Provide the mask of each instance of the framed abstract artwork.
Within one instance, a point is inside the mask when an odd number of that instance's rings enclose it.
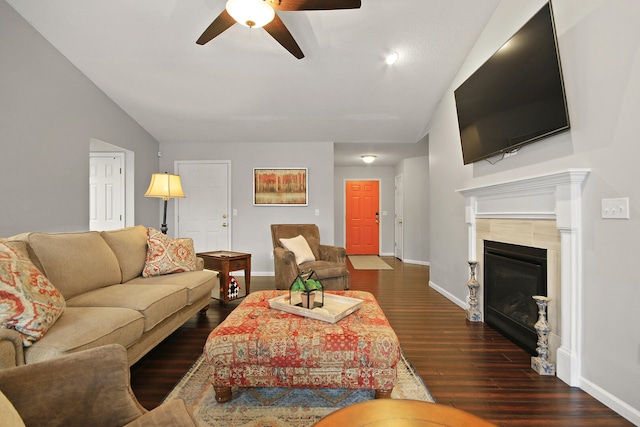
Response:
[[[257,206],[308,206],[308,168],[254,168],[253,193],[253,203]]]

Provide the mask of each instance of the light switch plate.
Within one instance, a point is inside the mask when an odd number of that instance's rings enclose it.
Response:
[[[614,199],[602,199],[602,210],[601,215],[603,219],[629,219],[629,198],[616,198]]]

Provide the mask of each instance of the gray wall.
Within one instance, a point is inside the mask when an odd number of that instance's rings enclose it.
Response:
[[[135,153],[135,186],[136,190],[135,223],[147,224],[157,221],[157,201],[142,197],[148,185],[150,174],[157,171],[158,143],[45,40],[4,1],[0,1],[0,169],[0,192],[2,196],[0,207],[0,237],[28,231],[76,231],[89,229],[89,155],[90,139],[94,138],[129,149]]]
[[[583,190],[583,258],[582,291],[584,314],[581,325],[583,342],[581,377],[581,387],[640,424],[640,330],[637,317],[640,288],[636,264],[640,237],[640,192],[637,160],[640,155],[637,125],[640,109],[640,2],[628,0],[553,1],[572,130],[524,147],[514,156],[492,165],[484,161],[463,167],[453,90],[507,40],[545,1],[503,0],[444,97],[429,127],[430,141],[431,237],[431,281],[464,302],[468,293],[467,242],[464,199],[454,190],[570,168],[588,167],[592,170]],[[600,216],[601,198],[630,197],[631,220],[602,220]]]
[[[335,209],[334,213],[335,229],[335,241],[338,246],[345,247],[345,182],[348,180],[380,180],[380,242],[381,246],[380,255],[394,255],[394,225],[393,221],[394,209],[394,168],[390,166],[386,167],[369,165],[358,167],[336,167],[333,185],[334,199]],[[387,211],[387,216],[383,215],[383,211]]]
[[[430,257],[429,242],[430,217],[429,212],[430,199],[429,194],[429,156],[404,159],[396,168],[396,175],[401,173],[403,178],[403,257],[405,262],[423,264],[429,264]]]
[[[333,182],[333,143],[305,143],[303,147],[295,143],[235,143],[221,144],[199,143],[162,143],[160,148],[163,153],[160,163],[160,171],[173,171],[175,160],[227,160],[231,162],[231,209],[237,209],[238,215],[232,217],[232,250],[252,253],[252,274],[259,275],[272,274],[273,268],[270,223],[316,223],[320,230],[321,242],[329,245],[334,243],[334,225],[333,220],[334,204],[332,188]],[[253,206],[253,167],[308,167],[308,184],[309,206],[277,207]],[[167,222],[169,226],[169,234],[174,229],[173,206],[168,207]],[[315,209],[319,209],[319,216],[315,215]]]

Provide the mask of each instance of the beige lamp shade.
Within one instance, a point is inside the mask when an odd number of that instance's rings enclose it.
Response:
[[[181,185],[180,176],[166,173],[158,173],[152,175],[149,187],[145,194],[145,197],[151,197],[162,198],[167,201],[170,198],[184,198],[185,196]]]

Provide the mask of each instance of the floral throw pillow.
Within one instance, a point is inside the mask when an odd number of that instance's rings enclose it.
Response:
[[[20,333],[23,339],[23,345],[27,347],[43,337],[48,330],[63,312],[66,305],[63,296],[35,266],[25,254],[15,248],[11,243],[0,240],[0,326],[4,328],[13,329]]]
[[[196,257],[192,238],[170,238],[154,228],[147,228],[148,242],[147,255],[143,272],[143,277],[148,277],[181,272],[192,271],[196,271]]]

